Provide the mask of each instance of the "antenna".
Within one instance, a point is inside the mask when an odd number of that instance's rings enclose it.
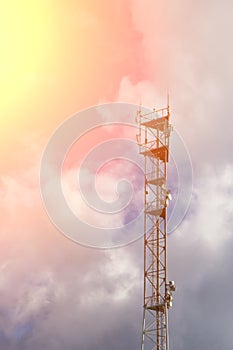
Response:
[[[169,114],[170,112],[170,94],[169,87],[167,87],[167,108]]]

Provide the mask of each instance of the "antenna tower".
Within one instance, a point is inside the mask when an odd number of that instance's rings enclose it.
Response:
[[[140,105],[137,115],[137,120],[139,127],[137,138],[140,153],[144,156],[145,175],[144,194],[144,294],[143,317],[142,342],[141,350],[169,350],[168,333],[168,310],[172,305],[172,293],[175,289],[174,281],[167,281],[167,207],[172,195],[167,188],[167,165],[169,158],[169,140],[172,127],[169,123],[170,114],[169,97],[167,107],[159,110],[154,110],[148,113],[143,113]]]

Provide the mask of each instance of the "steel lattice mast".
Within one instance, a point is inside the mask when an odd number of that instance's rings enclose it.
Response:
[[[137,115],[137,119],[139,126],[139,133],[137,136],[137,141],[139,145],[140,153],[144,155],[145,171],[144,214],[144,300],[143,319],[142,342],[142,350],[168,350],[168,310],[172,305],[172,292],[176,289],[173,281],[167,282],[167,206],[171,196],[170,192],[167,188],[167,165],[169,157],[169,143],[171,128],[169,122],[170,114],[169,105],[166,108],[143,114],[140,106]]]

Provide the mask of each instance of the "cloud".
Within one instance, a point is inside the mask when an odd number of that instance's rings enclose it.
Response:
[[[101,85],[101,94],[110,83],[110,90],[119,83],[119,91],[115,93],[115,99],[131,103],[140,103],[150,106],[163,105],[167,75],[170,81],[173,125],[182,133],[192,157],[195,177],[193,198],[189,212],[179,229],[169,237],[169,277],[177,282],[178,289],[174,296],[174,307],[170,312],[170,342],[173,349],[231,349],[231,325],[232,304],[231,299],[232,284],[230,276],[233,266],[232,253],[232,195],[233,187],[232,150],[231,92],[232,88],[232,49],[229,38],[232,28],[232,2],[226,0],[221,3],[217,1],[197,2],[185,1],[161,2],[133,0],[131,4],[131,21],[125,22],[120,32],[126,32],[128,39],[121,44],[118,35],[112,36],[108,32],[104,37],[104,53],[109,75]],[[0,345],[4,350],[59,349],[121,349],[140,347],[142,310],[143,248],[141,240],[122,249],[110,251],[99,251],[78,246],[61,235],[50,223],[42,207],[36,179],[39,161],[38,149],[33,151],[29,144],[42,144],[38,140],[25,143],[28,148],[25,163],[17,168],[17,172],[4,170],[1,180],[1,228],[0,289],[1,293],[0,308]],[[129,46],[126,53],[117,57],[116,62],[121,64],[115,72],[111,83],[109,77],[114,68],[109,62],[107,46],[111,44],[110,50],[115,56],[114,37],[119,47],[126,48],[134,30],[138,35],[133,41],[133,48]],[[114,174],[102,174],[99,184],[101,188],[108,181],[108,192],[102,191],[103,198],[109,198],[110,185],[115,182]],[[124,18],[128,18],[128,8],[118,8],[118,15],[124,10]],[[129,56],[134,61],[129,75],[127,68]],[[94,72],[99,79],[103,71],[97,72],[100,58]],[[116,30],[120,15],[112,26]],[[115,167],[116,173],[120,173],[123,169]],[[13,167],[15,156],[8,167]],[[127,24],[131,34],[127,33]],[[91,89],[97,89],[93,83]]]
[[[152,81],[147,80],[139,81],[138,83],[134,84],[133,84],[129,78],[129,77],[126,76],[121,79],[118,95],[116,99],[122,102],[133,103],[136,105],[143,104],[143,106],[145,106],[149,108],[153,108],[156,104],[160,104],[161,102],[162,101],[158,101],[158,92],[155,85]],[[154,99],[157,98],[157,101]]]
[[[232,167],[227,166],[210,177],[208,166],[204,175],[195,188],[195,192],[189,213],[183,223],[176,232],[168,238],[169,250],[169,275],[176,280],[178,287],[175,297],[174,308],[170,313],[170,322],[171,346],[175,349],[184,349],[188,347],[192,349],[197,347],[204,349],[210,345],[216,350],[221,342],[228,349],[230,329],[222,326],[222,320],[228,318],[232,305],[229,298],[228,291],[229,284],[227,275],[233,266],[233,261],[228,253],[233,244],[232,229],[232,203],[231,198],[232,184],[231,180],[233,173]],[[227,297],[221,297],[226,285],[228,286],[226,291]],[[219,317],[215,318],[217,308]],[[219,297],[221,301],[221,308],[219,304]]]
[[[132,338],[139,335],[138,330],[141,324],[141,315],[136,306],[132,308],[131,303],[136,305],[141,293],[140,266],[136,264],[135,254],[132,248],[107,252],[81,247],[66,239],[50,224],[42,206],[40,194],[34,180],[36,176],[36,165],[21,171],[15,176],[2,176],[1,190],[2,194],[1,211],[5,213],[1,221],[2,229],[2,244],[0,288],[1,292],[0,313],[0,325],[2,332],[0,343],[4,350],[25,349],[59,349],[79,347],[85,349],[101,344],[103,348],[109,339],[108,335],[114,329],[119,338],[113,338],[113,349],[119,348],[119,344],[124,347],[130,341],[122,336],[122,326],[127,330],[126,334],[132,334]],[[133,173],[120,162],[109,168],[100,170],[99,187],[104,199],[108,198],[115,186],[109,186],[115,184],[119,176],[130,177],[136,191],[142,191],[137,179],[137,170]],[[127,314],[123,321],[119,322],[126,308]],[[65,173],[69,183],[70,170]],[[107,192],[105,186],[108,181]],[[73,193],[72,187],[69,194]],[[133,325],[132,320],[136,321]]]
[[[200,2],[193,4],[182,1],[177,1],[163,4],[147,1],[146,5],[132,0],[132,9],[136,28],[143,33],[143,54],[149,68],[153,61],[155,68],[150,70],[150,78],[133,84],[127,77],[123,77],[119,89],[119,96],[125,96],[125,99],[137,99],[140,94],[150,107],[153,102],[153,95],[156,91],[160,103],[162,96],[157,88],[159,77],[155,77],[157,67],[161,67],[163,79],[168,78],[171,93],[172,121],[183,137],[191,155],[194,168],[194,191],[190,209],[181,227],[168,239],[170,275],[178,282],[178,290],[175,296],[175,307],[171,312],[171,345],[173,349],[198,348],[204,349],[208,347],[216,349],[220,347],[230,348],[230,330],[227,321],[232,309],[230,294],[226,289],[225,298],[221,298],[223,285],[231,286],[226,275],[231,271],[233,263],[229,253],[232,242],[232,203],[231,199],[232,187],[231,145],[232,141],[232,122],[230,117],[232,105],[229,93],[232,89],[232,45],[227,44],[228,31],[232,31],[232,22],[228,14],[232,12],[232,5],[228,0],[221,4],[216,1],[204,3]],[[165,10],[167,19],[157,33],[155,27],[163,17]],[[163,64],[156,65],[162,52],[166,54]],[[226,328],[221,322],[226,319]],[[218,306],[220,297],[222,307]],[[164,89],[164,80],[162,80],[161,85]],[[146,17],[148,21],[142,21]],[[215,316],[218,309],[218,317]],[[156,37],[161,34],[160,39]]]

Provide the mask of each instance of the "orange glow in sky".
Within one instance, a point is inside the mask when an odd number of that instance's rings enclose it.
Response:
[[[0,70],[1,82],[1,112],[5,111],[18,103],[22,99],[25,101],[29,93],[29,89],[33,81],[37,78],[38,72],[44,63],[45,57],[49,47],[49,30],[48,15],[46,11],[46,6],[44,2],[29,2],[25,1],[2,1],[0,5],[0,24],[1,60]],[[1,113],[1,119],[5,119],[4,113]]]

